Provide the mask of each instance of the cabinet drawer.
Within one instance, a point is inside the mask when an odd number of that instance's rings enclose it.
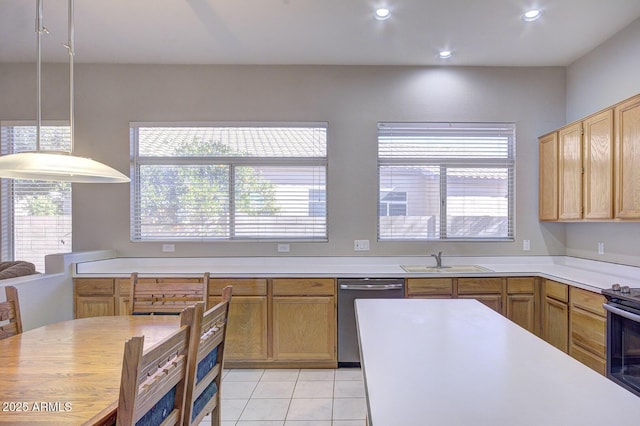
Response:
[[[114,293],[114,280],[110,278],[83,278],[75,280],[76,294],[78,296],[112,296]]]
[[[477,294],[500,293],[502,292],[502,278],[458,278],[458,294]]]
[[[568,285],[545,279],[544,282],[544,292],[546,296],[564,302],[568,302],[569,298],[569,294]]]
[[[217,278],[209,280],[209,295],[220,296],[223,288],[230,285],[233,287],[232,292],[232,296],[267,296],[267,279],[239,278]]]
[[[508,294],[533,294],[535,290],[535,278],[531,277],[519,277],[515,278],[507,278],[507,288]]]
[[[606,318],[578,308],[572,308],[570,311],[570,331],[571,345],[580,347],[602,358],[606,358]]]
[[[578,307],[585,310],[604,317],[606,316],[606,312],[602,305],[606,302],[606,298],[603,295],[586,290],[574,287],[570,288],[570,298],[572,307]]]
[[[319,278],[315,279],[311,278],[288,278],[284,279],[273,279],[273,296],[308,295],[327,295],[331,296],[335,294],[335,280],[331,278]]]
[[[453,279],[449,278],[412,278],[407,280],[407,295],[439,295],[452,296],[453,292]]]

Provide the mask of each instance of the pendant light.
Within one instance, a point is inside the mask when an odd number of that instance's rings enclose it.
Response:
[[[106,165],[88,158],[73,156],[74,136],[74,21],[73,17],[74,13],[73,0],[69,0],[68,13],[68,44],[64,46],[69,50],[69,86],[70,108],[70,152],[40,151],[41,131],[41,41],[42,33],[47,31],[42,24],[42,0],[36,0],[37,64],[37,99],[36,152],[25,152],[0,156],[0,177],[9,178],[82,183],[123,183],[130,182],[129,178],[120,172]]]

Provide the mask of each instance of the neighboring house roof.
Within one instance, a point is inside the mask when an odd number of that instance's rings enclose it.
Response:
[[[214,152],[204,153],[193,153],[199,156],[245,156],[268,157],[326,157],[326,128],[322,127],[139,127],[139,151],[142,156],[189,156],[189,149],[185,149],[188,144],[195,141],[222,144],[226,149],[219,147]]]

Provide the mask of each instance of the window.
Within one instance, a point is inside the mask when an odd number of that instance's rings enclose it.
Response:
[[[2,219],[1,221],[2,233],[1,251],[3,260],[22,260],[35,263],[37,270],[44,271],[44,255],[71,252],[72,230],[71,204],[72,198],[72,185],[67,182],[53,182],[17,179],[0,179]],[[1,122],[1,150],[3,155],[27,151],[34,151],[36,147],[36,126],[31,123]],[[41,150],[70,151],[70,131],[68,123],[46,123],[41,129]]]
[[[131,123],[132,154],[132,198],[131,237],[133,241],[172,240],[253,240],[257,239],[314,240],[327,240],[326,191],[327,158],[326,153],[327,123],[267,124],[163,124]]]
[[[513,209],[514,201],[515,125],[510,123],[378,123],[379,210],[378,235],[379,240],[501,240],[512,241],[514,237]]]

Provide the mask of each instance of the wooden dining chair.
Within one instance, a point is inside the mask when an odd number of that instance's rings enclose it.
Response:
[[[116,424],[120,426],[144,425],[149,426],[182,425],[184,414],[185,393],[187,381],[187,368],[190,362],[190,348],[196,315],[194,306],[181,312],[181,324],[180,328],[150,348],[144,351],[144,336],[133,337],[125,343]]]
[[[2,339],[22,333],[22,324],[17,289],[12,286],[5,286],[6,301],[0,303],[0,339]]]
[[[205,273],[199,282],[185,282],[178,279],[164,278],[159,282],[142,280],[138,278],[138,272],[131,273],[131,280],[129,304],[129,315],[160,314],[172,314],[176,315],[189,306],[193,306],[199,302],[204,302],[206,307],[209,288],[209,273]]]
[[[232,287],[228,286],[223,289],[220,303],[204,313],[198,323],[199,311],[204,307],[199,303],[196,307],[194,326],[194,334],[192,335],[190,364],[188,365],[184,426],[198,425],[206,415],[211,414],[211,426],[217,426],[221,425],[220,402],[221,380],[224,362],[224,348],[227,326],[229,307],[232,294]]]

